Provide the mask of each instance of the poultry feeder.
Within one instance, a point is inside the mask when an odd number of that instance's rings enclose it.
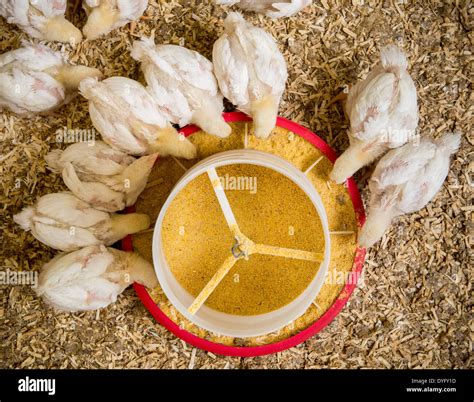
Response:
[[[240,339],[264,337],[292,325],[314,304],[327,277],[331,258],[331,236],[345,235],[344,231],[331,231],[324,202],[306,173],[321,161],[322,155],[306,171],[302,171],[283,158],[261,150],[247,149],[244,144],[244,149],[229,150],[211,155],[189,168],[174,186],[160,210],[156,221],[151,244],[154,267],[163,294],[175,310],[188,322],[197,328],[219,336]],[[325,312],[305,329],[282,340],[261,345],[245,346],[234,346],[207,339],[202,333],[189,331],[181,325],[173,314],[166,314],[147,289],[140,285],[134,285],[140,298],[156,319],[177,336],[196,346],[215,353],[242,356],[253,356],[277,352],[302,342],[320,330],[332,320],[342,308],[355,286],[355,282],[349,282]],[[272,224],[266,225],[279,210],[268,216],[268,210],[248,196],[246,201],[243,192],[226,191],[222,175],[251,172],[257,181],[262,177],[272,177],[275,188],[259,188],[265,198],[268,190],[276,203],[288,204],[288,198],[299,196],[293,217],[289,211],[289,221],[303,214],[301,221],[295,221],[292,230],[306,229],[305,237],[285,242],[281,233],[272,236]],[[333,162],[335,155],[328,145],[308,130],[290,121],[278,117],[277,125],[305,139]],[[364,218],[363,207],[354,182],[348,180],[347,190],[360,225]],[[353,273],[361,272],[365,250],[356,249],[352,269]],[[252,120],[245,115],[237,112],[224,114],[226,122],[248,122]],[[132,235],[123,240],[124,250],[132,250],[134,246]],[[196,126],[188,126],[180,131],[187,136],[200,131]],[[185,209],[194,200],[194,205],[187,219]],[[189,200],[184,194],[193,194]],[[187,199],[183,205],[179,199]]]
[[[251,337],[265,334],[277,330],[300,316],[314,300],[323,284],[330,257],[330,238],[325,209],[318,194],[306,176],[287,161],[273,155],[253,150],[239,150],[220,153],[203,160],[187,172],[178,183],[162,208],[155,227],[153,242],[153,258],[156,273],[163,291],[180,313],[200,327],[224,335],[235,337]],[[220,181],[216,169],[223,166],[231,166],[235,164],[248,164],[266,167],[293,180],[306,194],[314,205],[321,220],[324,237],[324,247],[321,253],[254,243],[239,229],[240,223],[236,219]],[[235,242],[229,245],[229,255],[195,299],[182,287],[170,268],[163,248],[163,225],[168,209],[178,194],[195,179],[203,174],[207,174]],[[310,261],[316,274],[301,294],[288,304],[270,313],[247,316],[227,314],[203,305],[205,301],[219,285],[220,281],[228,274],[236,263],[245,258],[252,261],[252,253]],[[242,286],[239,281],[234,287]],[[253,205],[258,209],[260,205]],[[254,266],[253,270],[259,269]]]

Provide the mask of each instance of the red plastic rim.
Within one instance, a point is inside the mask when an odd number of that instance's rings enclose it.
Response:
[[[135,283],[134,288],[142,302],[156,320],[175,335],[191,345],[216,354],[231,356],[248,357],[270,354],[285,350],[300,344],[316,334],[328,325],[344,307],[356,286],[356,281],[351,281],[344,286],[338,297],[328,310],[316,321],[304,330],[284,340],[277,342],[260,346],[246,347],[229,346],[209,341],[199,337],[181,328],[164,313],[153,300],[145,287]],[[286,129],[300,136],[317,148],[333,163],[336,159],[336,155],[330,146],[319,137],[308,129],[296,123],[284,118],[278,117],[276,125]],[[362,201],[355,182],[351,177],[346,183],[360,227],[365,221],[365,214]],[[351,277],[358,279],[362,270],[366,252],[364,248],[357,247]],[[253,121],[250,117],[240,112],[223,113],[224,119],[228,122],[238,122]],[[180,133],[189,136],[201,129],[192,124],[181,129]],[[122,242],[122,248],[127,251],[133,251],[132,236],[127,236]],[[130,207],[126,212],[133,212],[134,208]]]

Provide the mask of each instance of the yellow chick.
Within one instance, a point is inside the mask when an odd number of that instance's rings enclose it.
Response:
[[[60,52],[54,51],[43,45],[22,42],[22,47],[0,55],[0,110],[6,108],[18,114],[38,113],[51,111],[66,103],[76,95],[79,82],[88,77],[100,77],[102,73],[98,69],[82,66],[75,66],[68,63]]]
[[[101,133],[103,140],[116,149],[135,155],[158,153],[162,156],[170,155],[190,159],[196,157],[196,149],[192,143],[173,128],[165,116],[161,113],[157,104],[153,98],[139,82],[123,77],[112,77],[100,82],[95,79],[85,79],[80,83],[79,90],[84,97],[89,100],[89,110],[91,119],[96,129]]]
[[[249,23],[239,13],[231,12],[224,21],[225,32],[215,43],[213,49],[213,58],[214,70],[221,91],[237,108],[253,117],[255,136],[262,138],[267,138],[275,126],[281,97],[284,91],[287,78],[287,68],[285,60],[272,36]]]
[[[52,171],[61,173],[66,186],[79,198],[100,211],[116,212],[134,204],[146,185],[148,177],[158,155],[154,154],[141,157],[136,159],[110,147],[102,141],[95,141],[93,146],[84,142],[76,143],[71,145],[63,151],[59,150],[53,150],[45,156],[48,166]]]
[[[39,277],[36,293],[43,298],[46,303],[56,309],[62,311],[72,312],[94,310],[103,308],[114,302],[124,289],[134,282],[139,283],[149,288],[157,287],[158,282],[152,265],[136,253],[122,251],[100,245],[101,246],[90,246],[73,252],[60,254],[44,265]]]
[[[85,37],[92,40],[107,34],[113,30],[122,27],[128,23],[138,19],[142,16],[146,9],[148,4],[148,0],[83,0],[83,6],[88,16],[87,22],[83,29]]]
[[[74,45],[82,40],[82,33],[71,23],[65,19],[65,13],[67,5],[67,0],[2,0],[0,3],[0,13],[9,23],[17,25],[30,36],[42,40],[51,41],[68,42]]]
[[[48,194],[42,197],[32,206],[25,208],[19,213],[13,216],[14,221],[21,226],[23,230],[31,232],[35,238],[52,248],[63,251],[73,251],[85,246],[105,244],[110,245],[130,234],[149,228],[150,220],[147,215],[134,213],[130,214],[111,214],[95,209],[69,192]]]
[[[403,52],[397,47],[393,45],[388,45],[381,50],[380,62],[369,74],[366,79],[357,83],[349,92],[345,109],[350,121],[350,127],[348,131],[350,146],[336,161],[330,177],[335,183],[342,183],[362,167],[370,163],[390,149],[398,147],[409,141],[414,139],[419,120],[416,89],[412,79],[407,71],[407,59]]]

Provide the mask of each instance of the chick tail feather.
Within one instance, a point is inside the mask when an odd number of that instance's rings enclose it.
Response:
[[[272,3],[272,9],[268,10],[265,14],[269,17],[275,19],[277,18],[290,17],[311,3],[311,0],[293,0],[289,2],[288,1],[284,2],[278,2]],[[272,11],[273,8],[279,11]]]
[[[393,219],[396,215],[395,211],[392,209],[385,210],[381,209],[370,209],[369,212],[368,217],[359,234],[358,242],[360,246],[366,248],[370,247],[381,239],[386,230],[389,228]]]
[[[120,18],[118,12],[109,9],[105,6],[98,6],[100,7],[93,8],[91,12],[88,17],[87,21],[83,29],[84,36],[88,39],[92,40],[96,39],[101,36],[108,34],[112,30],[114,25]],[[102,4],[106,5],[106,1]]]
[[[404,53],[397,46],[393,45],[388,45],[381,49],[380,57],[382,66],[386,71],[394,73],[398,78],[401,74],[401,73],[407,69],[408,65],[407,59]]]
[[[450,155],[456,152],[459,148],[460,147],[461,135],[462,134],[458,133],[453,134],[447,133],[435,141],[439,151],[444,152]]]
[[[29,231],[31,227],[31,220],[35,214],[34,209],[33,207],[28,207],[24,209],[19,213],[13,216],[13,220],[25,231]]]
[[[80,92],[85,98],[89,100],[93,98],[97,98],[96,94],[99,89],[104,91],[104,92],[108,90],[108,88],[105,84],[101,83],[98,83],[98,78],[89,77],[84,79],[80,82],[79,88],[78,88]],[[109,92],[105,93],[109,94]]]
[[[254,128],[254,133],[257,137],[262,138],[266,138],[270,135],[276,124],[277,117],[278,111],[278,100],[272,95],[268,95],[260,100],[252,102],[251,107],[251,113],[253,118]]]
[[[234,30],[237,25],[246,24],[246,22],[244,18],[241,13],[237,12],[229,12],[227,16],[224,21],[224,26],[226,30],[226,31],[231,32]]]
[[[46,154],[45,157],[46,162],[49,169],[56,173],[61,172],[62,168],[60,161],[61,156],[63,151],[59,149],[55,149]]]
[[[211,107],[205,107],[194,112],[193,116],[191,121],[199,127],[204,131],[210,134],[223,138],[228,137],[232,131],[230,126],[226,123],[221,114],[220,110],[215,110]]]
[[[111,226],[109,242],[113,243],[125,237],[130,234],[136,233],[146,229],[150,226],[150,220],[149,216],[145,214],[135,213],[129,214],[112,214],[110,222]]]
[[[333,169],[330,174],[330,179],[336,183],[341,184],[361,168],[373,161],[383,153],[385,148],[380,144],[372,143],[374,144],[368,144],[361,142],[354,142],[350,147],[339,156],[334,165]]]
[[[155,45],[153,37],[148,38],[143,36],[140,40],[135,40],[132,45],[132,48],[130,54],[135,60],[142,62],[149,59],[149,54],[155,50]]]
[[[196,158],[197,154],[197,151],[194,145],[183,135],[179,135],[173,127],[167,127],[159,130],[158,138],[152,146],[152,151],[159,153],[160,156],[174,156],[179,158],[192,159]]]
[[[62,16],[57,16],[49,19],[42,29],[43,39],[49,41],[53,41],[68,42],[73,45],[79,43],[82,39],[82,34],[80,30]]]

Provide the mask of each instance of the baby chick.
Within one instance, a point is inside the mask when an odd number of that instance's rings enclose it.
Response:
[[[346,105],[346,112],[350,121],[350,127],[348,133],[350,141],[350,147],[337,159],[330,177],[335,183],[342,183],[359,169],[373,161],[391,148],[399,147],[414,137],[418,122],[418,110],[416,89],[412,79],[407,71],[407,59],[401,50],[392,44],[381,49],[380,62],[369,74],[365,80],[357,83],[349,92]]]
[[[149,228],[150,220],[146,214],[111,214],[97,210],[68,192],[46,194],[33,205],[24,209],[13,217],[14,221],[27,231],[31,231],[34,237],[43,243],[55,249],[65,251],[72,251],[86,246],[103,244],[110,245],[130,234]]]
[[[30,36],[41,40],[52,41],[68,42],[74,45],[82,40],[82,34],[74,25],[65,19],[65,13],[67,4],[67,0],[2,0],[0,3],[0,15],[6,18],[7,22],[13,24],[17,25]]]
[[[123,77],[113,77],[100,82],[96,79],[86,79],[81,82],[79,88],[82,95],[89,100],[89,110],[91,119],[95,127],[102,135],[103,140],[113,147],[130,154],[137,155],[149,154],[158,152],[162,156],[171,155],[191,159],[196,156],[196,150],[193,144],[173,128],[165,116],[159,111],[157,103],[139,82]]]
[[[96,141],[93,146],[83,142],[76,143],[71,145],[63,151],[59,150],[53,150],[45,156],[48,167],[55,172],[61,172],[65,184],[77,197],[102,211],[113,212],[121,210],[127,206],[132,206],[145,187],[150,172],[158,155],[154,154],[136,159],[110,147],[102,141]]]
[[[289,17],[295,14],[310,4],[311,4],[311,0],[286,0],[282,1],[268,0],[215,0],[216,4],[227,5],[232,5],[236,4],[241,9],[263,13],[271,18]]]
[[[460,134],[446,134],[439,139],[434,141],[426,138],[422,139],[419,144],[410,143],[389,152],[379,161],[369,183],[371,196],[367,220],[361,230],[359,242],[362,247],[369,247],[378,241],[390,225],[394,217],[420,210],[434,197],[441,187],[449,171],[450,156],[458,150],[460,143]]]
[[[87,22],[83,29],[83,32],[86,38],[91,40],[107,34],[113,30],[122,27],[128,23],[138,19],[142,16],[146,9],[148,4],[148,0],[83,0],[83,6],[88,16]]]
[[[272,36],[260,29],[245,21],[240,13],[231,12],[224,21],[225,32],[215,43],[213,49],[213,56],[214,70],[222,93],[239,109],[253,117],[255,136],[263,138],[267,138],[275,126],[280,99],[283,93],[287,77],[287,70],[286,63]]]
[[[10,51],[0,55],[0,109],[5,108],[19,114],[46,112],[56,108],[70,100],[73,96],[81,80],[87,77],[100,77],[102,73],[98,69],[81,66],[74,66],[66,62],[61,53],[54,51],[43,45],[23,42],[21,48]]]
[[[46,303],[58,310],[72,312],[94,310],[105,307],[114,302],[124,289],[134,282],[139,283],[149,288],[157,287],[158,282],[152,265],[136,253],[122,251],[100,245],[101,246],[91,246],[72,252],[59,254],[43,267],[39,277],[36,293],[43,298]]]
[[[148,85],[147,89],[154,98],[161,110],[171,122],[183,126],[190,123],[194,123],[208,133],[221,137],[227,137],[231,131],[230,126],[226,124],[222,116],[223,108],[223,98],[219,91],[213,71],[213,66],[211,62],[199,53],[177,45],[161,45],[155,46],[153,39],[149,38],[134,42],[131,54],[133,58],[142,62],[141,67]]]

